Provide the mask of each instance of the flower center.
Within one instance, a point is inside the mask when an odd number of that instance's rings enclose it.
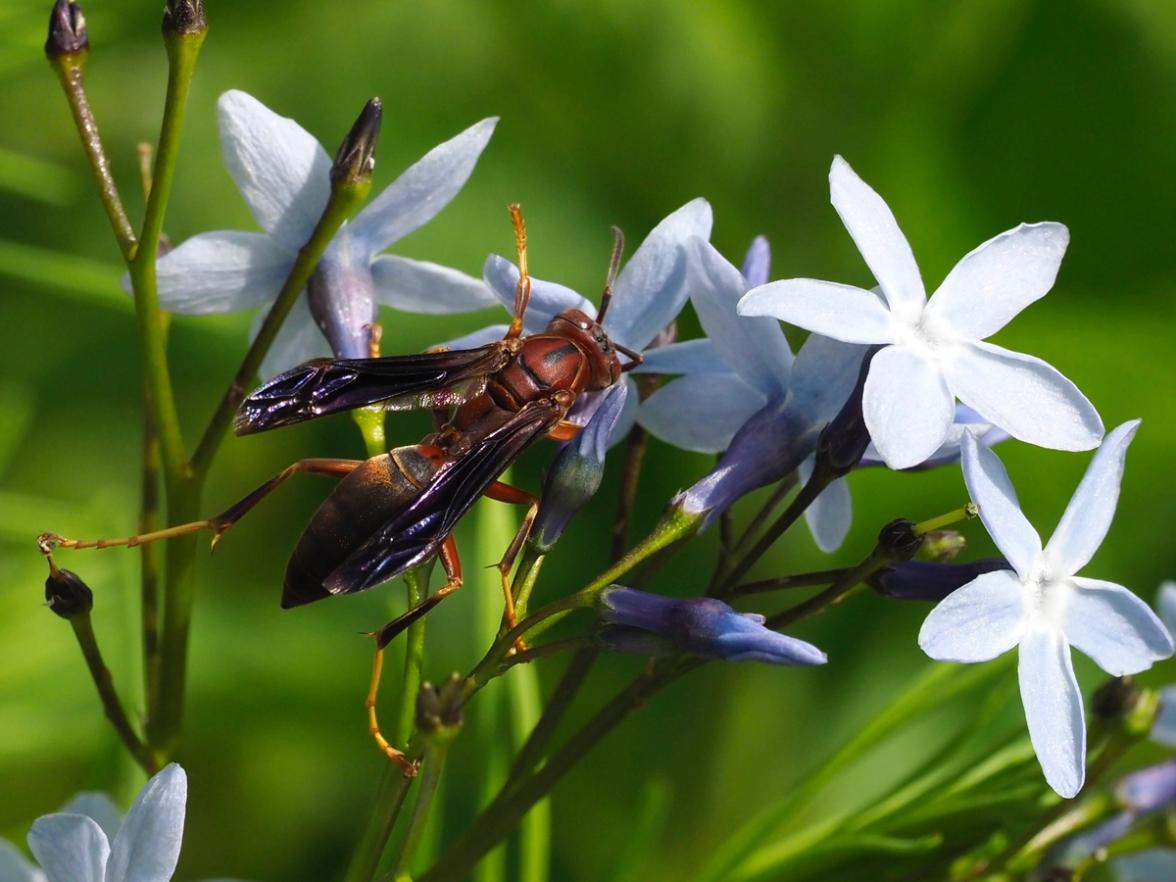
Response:
[[[1024,589],[1026,593],[1025,606],[1028,617],[1036,623],[1056,627],[1062,627],[1073,589],[1068,579],[1055,577],[1045,566],[1038,566],[1024,583]]]

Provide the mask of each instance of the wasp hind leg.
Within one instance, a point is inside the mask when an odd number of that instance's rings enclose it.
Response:
[[[501,482],[495,482],[487,490],[485,495],[494,500],[508,503],[528,506],[528,510],[519,528],[503,556],[497,565],[501,578],[505,604],[504,613],[504,626],[508,630],[518,625],[518,611],[509,576],[517,557],[526,541],[538,512],[540,500],[537,496],[526,491]],[[525,642],[520,637],[515,643],[515,651],[523,651],[527,648]]]
[[[382,733],[379,725],[376,707],[378,692],[382,673],[384,650],[393,639],[426,614],[442,600],[459,589],[463,583],[462,571],[455,540],[449,535],[442,545],[439,556],[447,577],[446,584],[424,600],[378,630],[368,634],[377,640],[371,681],[365,703],[367,714],[369,731],[379,750],[393,762],[400,766],[406,777],[414,777],[418,769],[418,763],[409,759],[405,753],[392,745]]]

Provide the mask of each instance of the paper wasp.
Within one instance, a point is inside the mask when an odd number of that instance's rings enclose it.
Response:
[[[479,497],[530,506],[520,528],[498,565],[504,590],[506,623],[516,624],[508,575],[538,510],[538,497],[497,480],[504,470],[540,437],[571,440],[580,428],[565,418],[579,394],[605,390],[642,361],[640,354],[611,341],[601,327],[619,265],[624,240],[617,229],[602,303],[594,320],[575,308],[557,314],[542,333],[523,336],[523,319],[531,292],[525,226],[519,206],[511,205],[519,271],[512,321],[503,339],[475,349],[431,351],[415,355],[362,359],[313,359],[266,382],[244,399],[234,425],[238,435],[263,431],[373,404],[387,409],[432,408],[437,418],[436,430],[418,444],[395,448],[366,460],[308,459],[297,461],[216,517],[121,540],[73,540],[45,532],[38,541],[46,556],[55,549],[132,546],[207,529],[214,533],[213,542],[288,477],[300,472],[330,475],[343,479],[315,513],[294,548],[286,569],[282,607],[300,606],[332,595],[355,593],[375,586],[438,556],[448,579],[435,593],[373,633],[378,651],[367,701],[371,733],[384,753],[413,771],[379,732],[374,707],[385,645],[463,584],[461,565],[452,531]]]

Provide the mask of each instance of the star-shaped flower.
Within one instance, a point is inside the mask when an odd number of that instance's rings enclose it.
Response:
[[[224,162],[264,233],[217,231],[191,237],[157,263],[161,307],[170,312],[201,315],[263,306],[273,300],[289,272],[298,251],[308,239],[329,199],[331,158],[317,140],[291,119],[279,116],[243,91],[226,91],[218,101],[218,118]],[[494,129],[496,118],[485,119],[429,152],[392,183],[337,233],[319,264],[311,286],[318,284],[332,302],[327,308],[352,333],[334,334],[335,354],[341,357],[366,357],[366,326],[376,319],[377,303],[421,313],[457,312],[484,308],[496,302],[480,281],[450,268],[379,253],[436,216],[461,190]],[[331,352],[312,315],[306,297],[299,297],[261,368],[267,377],[308,358]]]
[[[1057,223],[1023,224],[986,242],[962,258],[929,300],[911,250],[887,204],[837,156],[830,172],[832,202],[878,282],[880,293],[825,281],[798,279],[773,282],[750,291],[738,306],[744,316],[772,316],[802,328],[850,343],[884,345],[872,362],[865,389],[864,410],[867,428],[883,459],[892,468],[909,468],[926,460],[945,442],[954,420],[956,398],[1016,438],[1045,447],[1066,450],[1089,450],[1099,444],[1104,428],[1095,408],[1069,380],[1042,360],[983,342],[1051,288],[1068,242],[1068,229]]]
[[[998,457],[968,434],[963,437],[963,465],[966,484],[989,534],[1014,570],[1000,570],[982,575],[949,596],[934,609],[922,626],[918,643],[929,656],[942,661],[986,662],[1019,645],[1019,677],[1021,694],[1032,743],[1049,785],[1063,797],[1072,797],[1082,788],[1085,772],[1085,723],[1082,698],[1072,667],[1070,646],[1078,648],[1112,676],[1139,673],[1173,652],[1173,642],[1164,626],[1148,606],[1121,585],[1074,575],[1091,559],[1107,533],[1117,503],[1126,451],[1140,423],[1136,419],[1112,431],[1095,455],[1050,541],[1045,546],[1018,506],[1017,496]]]
[[[60,812],[40,817],[34,823],[28,835],[29,846],[41,865],[40,871],[7,842],[0,840],[0,882],[169,882],[179,859],[184,824],[187,787],[186,775],[180,765],[170,764],[149,780],[136,798],[125,818],[106,796],[96,793],[79,794]]]

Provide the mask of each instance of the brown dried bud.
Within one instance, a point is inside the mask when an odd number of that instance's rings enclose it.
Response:
[[[52,59],[68,55],[74,55],[88,51],[89,45],[85,20],[79,5],[71,0],[56,0],[49,19],[48,36],[45,45],[45,53]]]
[[[167,0],[162,23],[163,34],[171,36],[184,36],[202,33],[207,30],[207,23],[205,17],[203,0]]]
[[[74,572],[61,568],[53,568],[45,583],[45,601],[50,610],[62,618],[71,619],[77,616],[89,613],[93,606],[93,595],[91,590]]]

